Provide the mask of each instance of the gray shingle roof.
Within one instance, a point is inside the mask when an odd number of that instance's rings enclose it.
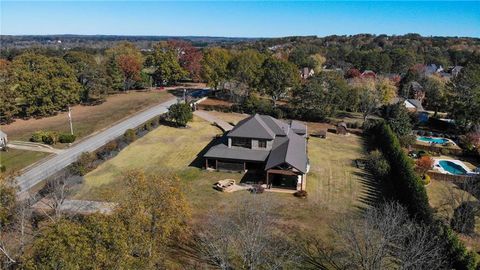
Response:
[[[256,114],[239,122],[228,134],[229,137],[255,138],[260,139],[275,139],[275,133],[271,129],[265,122],[260,115]]]
[[[293,131],[298,134],[306,134],[307,129],[305,124],[299,121],[293,120],[292,119],[290,126]]]
[[[414,106],[415,106],[417,110],[423,111],[424,109],[421,103],[422,102],[416,99],[408,99],[406,100],[410,103]]]
[[[205,158],[216,158],[236,160],[240,160],[255,161],[264,162],[267,158],[269,154],[269,151],[261,150],[255,150],[238,147],[229,148],[226,144],[221,143],[211,147],[204,155]]]
[[[280,137],[274,141],[274,147],[269,155],[265,169],[269,169],[286,163],[291,166],[303,173],[307,173],[307,167],[306,142],[305,138],[293,132],[290,132],[287,137]]]

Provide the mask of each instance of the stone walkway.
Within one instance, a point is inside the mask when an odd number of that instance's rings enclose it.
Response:
[[[233,129],[233,126],[227,122],[216,117],[206,111],[202,110],[196,110],[193,114],[211,123],[216,125],[220,128],[225,132],[229,131]]]

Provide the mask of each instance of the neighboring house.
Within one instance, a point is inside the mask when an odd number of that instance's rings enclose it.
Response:
[[[421,101],[420,101],[416,99],[406,99],[405,101],[404,99],[404,104],[408,111],[413,112],[425,111],[422,105]]]
[[[0,150],[6,148],[8,141],[7,134],[0,130]]]
[[[459,75],[461,71],[464,68],[461,66],[454,66],[450,71],[451,76],[454,78]]]
[[[423,102],[423,101],[425,97],[425,93],[424,89],[418,82],[414,81],[413,80],[410,84],[409,89],[409,95],[413,97],[415,99],[421,102]]]
[[[441,65],[437,66],[436,64],[429,64],[431,65],[426,65],[424,69],[425,70],[424,73],[426,76],[435,74],[436,73],[440,73],[444,71],[443,67]]]
[[[288,123],[278,120],[269,116],[256,114],[239,122],[227,135],[223,137],[220,143],[211,147],[204,155],[206,168],[222,171],[244,171],[251,170],[260,173],[265,180],[264,183],[269,187],[276,187],[300,190],[304,190],[306,185],[306,175],[309,169],[307,154],[307,139],[306,141],[307,128],[303,123],[296,121],[292,121]]]
[[[411,113],[415,113],[419,122],[424,123],[428,121],[429,117],[429,115],[427,111],[425,111],[422,105],[421,101],[420,101],[416,99],[411,99],[395,98],[392,103],[397,103],[402,102],[407,110]]]
[[[300,70],[300,75],[302,79],[307,79],[312,76],[313,76],[315,72],[313,71],[315,70],[307,67],[305,67]]]
[[[366,70],[359,76],[362,78],[376,79],[376,73],[374,71],[370,70]]]

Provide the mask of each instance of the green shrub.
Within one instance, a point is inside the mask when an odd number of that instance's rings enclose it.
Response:
[[[96,155],[93,153],[87,152],[83,152],[80,156],[77,161],[73,163],[70,167],[70,172],[75,175],[79,175],[82,176],[86,174],[95,168],[94,162],[96,161]]]
[[[34,131],[36,132],[32,133],[30,140],[31,142],[35,142],[42,143],[43,141],[43,137],[45,133],[44,131]]]
[[[58,142],[59,138],[58,133],[53,131],[37,131],[33,133],[29,141],[43,143],[45,144],[52,145]]]
[[[423,183],[426,187],[426,185],[430,184],[431,180],[430,176],[426,174],[425,174],[422,179],[423,181]]]
[[[61,133],[59,136],[59,142],[62,143],[73,143],[75,141],[76,137],[75,135],[67,133]]]
[[[404,135],[406,136],[401,136],[399,137],[400,145],[403,147],[408,147],[414,144],[416,140],[416,136],[414,135]]]
[[[193,120],[193,114],[191,108],[188,104],[182,103],[178,103],[170,106],[169,109],[168,113],[168,117],[171,121],[175,122],[177,126],[181,126],[185,127],[189,121]]]
[[[1,166],[0,164],[0,172],[4,173],[6,170],[6,166],[2,164]]]
[[[136,140],[137,136],[136,137],[136,133],[134,129],[127,129],[124,134],[124,138],[127,143],[130,143]]]
[[[389,172],[390,168],[390,165],[389,165],[387,160],[386,160],[381,152],[377,150],[370,152],[367,157],[367,169],[377,178],[381,179],[387,176]]]

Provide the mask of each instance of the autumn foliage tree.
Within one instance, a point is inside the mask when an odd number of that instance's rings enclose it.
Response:
[[[432,169],[434,162],[433,158],[430,158],[432,157],[425,155],[427,156],[423,156],[416,161],[417,168],[419,168],[423,176],[428,170]]]
[[[18,113],[19,109],[17,105],[17,101],[18,93],[16,90],[16,86],[13,82],[13,75],[11,72],[11,62],[6,60],[0,59],[0,123],[3,124],[12,122],[15,115]]]
[[[36,116],[47,116],[64,109],[69,105],[78,103],[80,99],[81,86],[77,81],[74,71],[63,59],[55,57],[49,57],[37,54],[30,53],[26,53],[14,59],[12,63],[12,71],[15,75],[14,81],[17,90],[22,96],[22,100],[24,109],[23,114],[26,116],[38,115]]]
[[[188,72],[190,77],[193,81],[197,81],[201,80],[201,70],[202,52],[196,48],[189,42],[181,40],[169,40],[167,43],[169,47],[174,49],[176,53],[179,64],[184,69]]]
[[[178,178],[166,175],[147,174],[142,171],[134,170],[125,173],[124,181],[126,185],[126,189],[117,212],[118,219],[122,222],[128,236],[128,243],[130,252],[135,256],[134,263],[135,269],[155,269],[162,268],[166,253],[170,244],[174,243],[175,239],[181,238],[186,229],[186,223],[190,214],[190,210]]]
[[[143,61],[143,57],[139,50],[136,46],[131,43],[126,42],[118,45],[110,49],[106,52],[108,60],[110,59],[109,63],[110,65],[108,68],[109,73],[117,75],[119,69],[122,75],[123,83],[123,90],[127,90],[134,86],[136,83],[141,81],[140,73],[142,68]]]

